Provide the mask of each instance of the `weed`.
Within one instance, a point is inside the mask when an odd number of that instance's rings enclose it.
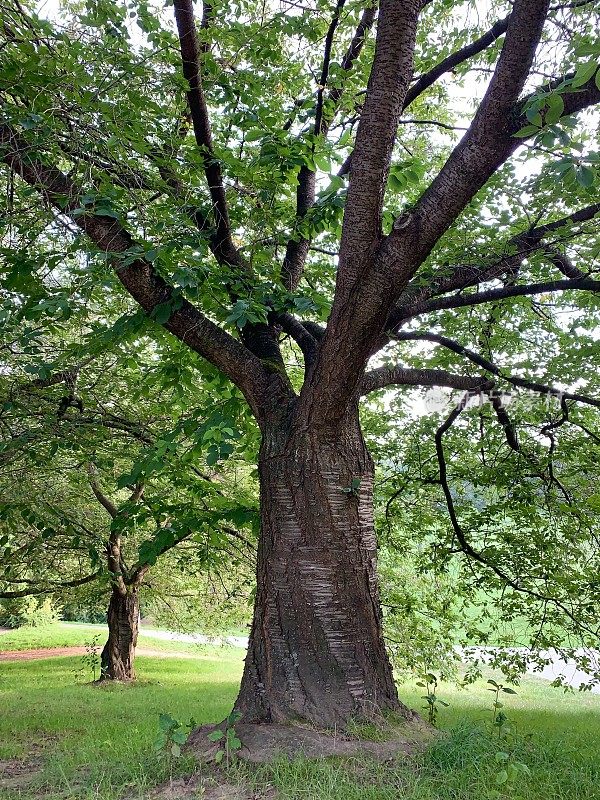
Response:
[[[81,658],[82,667],[81,668],[80,673],[92,672],[92,678],[93,682],[96,682],[96,675],[99,674],[100,662],[100,644],[101,634],[97,634],[90,639],[85,641],[84,645],[86,652]]]
[[[229,767],[231,758],[241,749],[242,743],[237,734],[234,725],[242,717],[239,711],[232,711],[225,721],[225,729],[217,728],[207,736],[211,742],[219,742],[223,743],[215,755],[215,763],[220,764],[225,757],[226,766]]]
[[[424,676],[423,681],[417,682],[416,686],[426,688],[427,694],[421,697],[426,701],[427,705],[423,707],[428,713],[428,721],[432,726],[437,727],[437,718],[439,711],[439,706],[443,706],[448,707],[448,703],[440,699],[437,695],[437,691],[438,681],[436,676],[432,673],[428,673]]]

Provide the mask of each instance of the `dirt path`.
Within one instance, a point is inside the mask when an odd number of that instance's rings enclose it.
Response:
[[[72,646],[68,647],[24,650],[18,651],[0,651],[0,661],[25,661],[58,657],[85,655],[87,651],[85,647],[81,646]],[[156,657],[206,659],[203,655],[185,652],[161,650],[143,647],[137,647],[135,655]]]

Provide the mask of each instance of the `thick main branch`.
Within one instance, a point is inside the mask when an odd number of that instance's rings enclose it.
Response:
[[[170,307],[170,315],[162,325],[178,338],[217,367],[241,389],[255,413],[259,414],[261,406],[265,398],[268,374],[258,358],[180,295],[176,295],[173,289],[155,270],[151,262],[140,256],[124,262],[123,256],[136,249],[136,243],[118,220],[90,212],[80,208],[81,191],[70,178],[55,167],[46,165],[32,151],[28,144],[9,125],[0,125],[0,158],[27,183],[37,189],[44,198],[60,214],[68,216],[76,226],[86,233],[99,250],[109,255],[119,281],[129,293],[150,316],[158,306]]]

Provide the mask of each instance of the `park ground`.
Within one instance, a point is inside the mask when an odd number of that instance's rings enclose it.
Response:
[[[55,625],[45,629],[24,629],[0,634],[0,651],[84,646],[76,655],[0,662],[0,799],[11,800],[81,798],[85,800],[135,800],[158,797],[192,797],[225,800],[244,798],[285,798],[289,800],[485,800],[500,797],[525,800],[600,800],[600,696],[560,690],[539,679],[527,678],[503,699],[509,730],[503,738],[493,726],[489,674],[466,690],[445,682],[438,687],[438,697],[449,705],[440,707],[437,721],[442,733],[424,745],[418,742],[413,753],[381,764],[366,757],[292,762],[279,759],[270,765],[252,768],[233,763],[216,775],[200,772],[191,756],[170,760],[154,749],[160,714],[168,714],[185,724],[192,719],[198,724],[223,720],[234,703],[243,664],[242,648],[203,646],[140,637],[140,649],[152,652],[137,659],[138,680],[134,685],[94,686],[85,644],[103,636],[99,627]],[[403,702],[424,714],[421,688],[409,681],[399,686]],[[513,781],[504,781],[505,766],[525,764]]]

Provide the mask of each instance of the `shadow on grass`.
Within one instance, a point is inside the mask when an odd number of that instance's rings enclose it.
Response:
[[[148,798],[152,787],[169,777],[167,765],[153,750],[160,713],[167,713],[186,724],[192,717],[198,725],[225,718],[235,701],[242,669],[242,652],[207,648],[207,660],[138,658],[138,684],[101,687],[90,685],[91,675],[82,676],[79,656],[0,665],[0,759],[35,763],[39,769],[31,786],[12,794],[0,791],[3,799],[68,798],[107,800]],[[483,800],[494,797],[498,750],[509,748],[513,756],[527,765],[532,775],[517,786],[512,796],[530,800],[600,800],[600,696],[567,695],[538,681],[526,680],[506,702],[505,710],[517,735],[513,743],[500,742],[490,732],[492,694],[483,682],[465,692],[447,684],[440,687],[440,696],[451,705],[440,714],[439,721],[448,734],[414,757],[380,765],[365,758],[313,762],[278,762],[256,770],[236,766],[231,776],[254,787],[259,798],[271,783],[285,800]],[[421,689],[412,685],[399,687],[402,700],[422,711]],[[175,770],[190,770],[191,764],[183,760]]]

